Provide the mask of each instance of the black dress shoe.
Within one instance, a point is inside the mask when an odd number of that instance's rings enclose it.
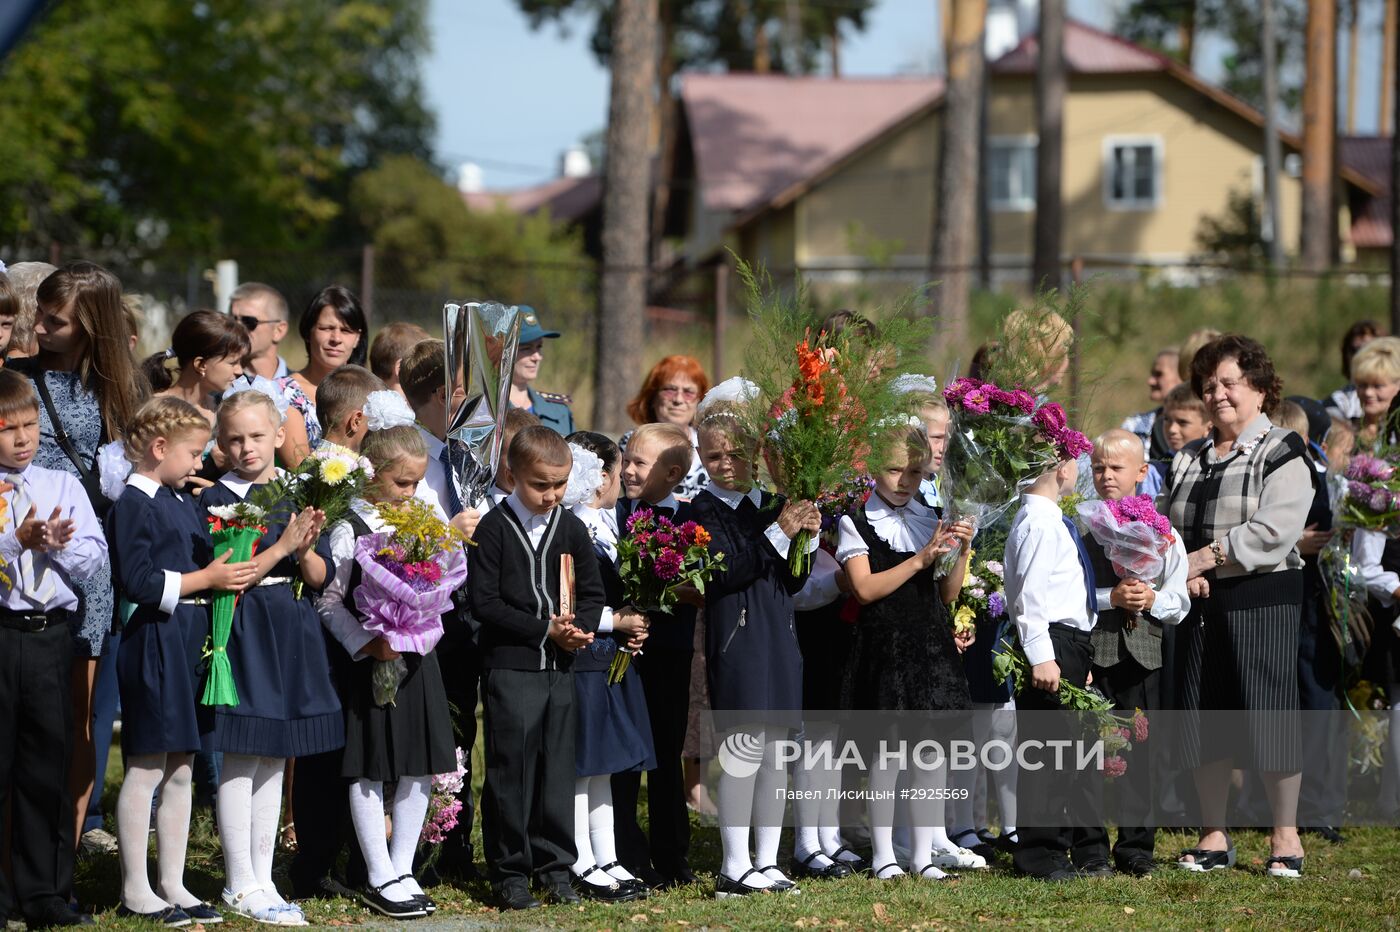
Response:
[[[801,862],[794,858],[790,865],[792,875],[801,878],[806,878],[822,880],[843,878],[852,875],[852,869],[839,861],[831,861],[825,866],[812,864],[818,857],[823,856],[821,852],[814,852]]]
[[[1116,859],[1118,871],[1137,877],[1147,877],[1153,873],[1156,865],[1154,859],[1146,854],[1139,853]]]
[[[770,892],[770,888],[757,888],[746,885],[743,880],[754,874],[762,876],[756,868],[751,868],[736,879],[730,878],[721,873],[716,875],[715,896],[716,900],[766,893]]]
[[[1057,868],[1045,874],[1035,875],[1035,878],[1050,883],[1065,883],[1075,881],[1081,879],[1084,875],[1080,872],[1072,867]]]
[[[1077,867],[1079,874],[1088,878],[1111,877],[1115,872],[1113,866],[1106,858],[1096,857],[1088,859]]]
[[[31,918],[26,918],[26,925],[28,929],[32,930],[65,926],[88,926],[95,925],[95,921],[91,915],[72,908],[65,903],[56,903],[53,907]]]
[[[759,872],[771,882],[770,891],[778,893],[799,893],[800,891],[797,884],[783,875],[780,869],[776,864],[758,868]],[[776,872],[781,876],[777,879],[771,878],[769,871]]]
[[[827,857],[834,862],[846,866],[854,873],[865,873],[871,869],[871,863],[848,846],[843,845]],[[840,857],[844,853],[854,856],[853,859]]]
[[[581,897],[576,893],[568,880],[556,880],[547,884],[548,893],[554,902],[564,905],[576,905],[582,902]]]
[[[612,870],[617,869],[627,870],[619,862],[616,861],[597,867],[613,880],[625,888],[629,888],[636,892],[638,900],[648,898],[652,890],[652,886],[644,880],[636,876],[625,880],[612,876]]]
[[[192,921],[189,915],[182,909],[172,906],[149,913],[138,913],[128,908],[124,905],[119,905],[115,913],[120,917],[139,919],[172,928],[179,928],[191,925]]]
[[[521,883],[515,883],[500,888],[496,891],[504,909],[513,910],[524,910],[538,908],[542,905],[530,892],[527,886]]]
[[[390,900],[382,894],[385,888],[399,883],[398,877],[376,887],[366,887],[359,894],[360,902],[373,911],[391,919],[405,919],[420,918],[427,915],[427,909],[417,897],[401,901]]]
[[[630,884],[625,884],[608,874],[600,868],[595,866],[581,875],[574,875],[572,882],[574,890],[583,898],[600,902],[611,903],[632,901],[641,898],[644,894]]]

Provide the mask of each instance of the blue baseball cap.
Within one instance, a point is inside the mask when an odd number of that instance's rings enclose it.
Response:
[[[560,336],[560,332],[544,330],[541,326],[537,314],[531,306],[519,305],[519,311],[521,318],[521,326],[518,344],[525,344],[546,338],[556,338]]]

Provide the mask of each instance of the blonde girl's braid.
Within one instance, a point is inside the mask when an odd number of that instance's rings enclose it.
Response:
[[[139,408],[126,429],[124,440],[126,457],[132,462],[139,464],[151,443],[158,437],[172,438],[202,431],[207,436],[210,432],[210,426],[206,417],[190,403],[170,396],[161,396],[147,401]]]

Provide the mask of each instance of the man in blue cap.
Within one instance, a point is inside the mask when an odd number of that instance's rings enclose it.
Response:
[[[538,376],[545,340],[559,337],[561,333],[543,329],[533,308],[521,304],[519,308],[522,321],[516,359],[513,370],[510,399],[512,406],[523,408],[534,414],[542,424],[563,436],[573,433],[576,428],[570,407],[571,399],[568,395],[536,391],[531,385]]]

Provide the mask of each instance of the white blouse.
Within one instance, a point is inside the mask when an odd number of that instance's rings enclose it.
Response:
[[[347,604],[351,576],[355,563],[356,538],[354,529],[348,520],[337,522],[330,530],[331,553],[334,565],[334,573],[317,602],[317,608],[323,624],[355,661],[366,657],[359,652],[376,637],[364,628],[353,608]],[[375,534],[386,527],[374,506],[360,499],[354,499],[350,507]]]
[[[600,545],[604,553],[616,564],[618,535],[615,510],[609,509],[598,509],[585,504],[580,504],[572,508],[572,513],[583,522],[594,542]],[[613,630],[613,606],[604,606],[597,633],[606,634]]]
[[[907,505],[897,508],[887,503],[877,494],[872,494],[865,506],[865,516],[877,536],[897,552],[914,553],[920,550],[932,540],[938,524],[938,518],[935,512],[916,498],[912,498]],[[840,518],[836,560],[843,564],[855,557],[868,555],[869,550],[850,516]]]

